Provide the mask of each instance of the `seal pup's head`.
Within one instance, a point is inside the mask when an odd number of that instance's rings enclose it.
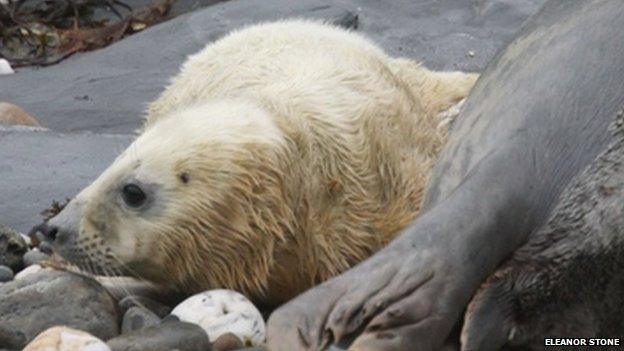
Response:
[[[149,126],[114,162],[99,178],[81,192],[55,217],[48,224],[45,233],[60,254],[83,269],[97,273],[130,274],[183,292],[193,292],[217,287],[235,289],[256,297],[265,287],[274,242],[289,215],[281,212],[284,207],[281,165],[285,143],[282,134],[262,109],[242,101],[226,100],[196,106],[172,113]]]

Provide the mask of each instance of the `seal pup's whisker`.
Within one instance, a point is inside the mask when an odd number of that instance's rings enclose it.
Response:
[[[119,275],[122,276],[122,270],[124,270],[128,272],[132,275],[133,278],[135,278],[140,281],[145,282],[149,282],[149,281],[142,277],[139,273],[135,271],[130,267],[122,262],[114,253],[111,253],[110,256],[120,267],[119,270]]]

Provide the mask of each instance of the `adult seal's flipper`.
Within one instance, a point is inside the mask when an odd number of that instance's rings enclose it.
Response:
[[[424,213],[397,239],[374,256],[347,272],[301,295],[276,311],[269,321],[269,345],[272,350],[316,350],[356,335],[352,350],[436,350],[441,347],[479,286],[499,265],[527,240],[528,235],[545,222],[564,187],[605,149],[611,138],[608,128],[624,100],[624,66],[620,63],[624,54],[624,43],[615,33],[624,32],[624,3],[618,0],[569,1],[552,0],[528,22],[517,38],[495,58],[477,83],[451,133],[450,143],[442,155],[429,188]]]

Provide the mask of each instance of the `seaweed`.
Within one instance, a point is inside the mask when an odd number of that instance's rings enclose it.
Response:
[[[32,66],[45,66],[57,63],[78,52],[89,51],[104,47],[134,33],[165,20],[171,6],[175,0],[157,0],[142,8],[134,9],[120,0],[0,0],[0,58],[5,58],[13,67]]]

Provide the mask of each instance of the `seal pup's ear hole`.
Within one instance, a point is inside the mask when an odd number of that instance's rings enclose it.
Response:
[[[181,183],[187,184],[189,182],[190,178],[188,174],[189,173],[183,172],[180,174],[179,175],[179,179],[183,182]]]

